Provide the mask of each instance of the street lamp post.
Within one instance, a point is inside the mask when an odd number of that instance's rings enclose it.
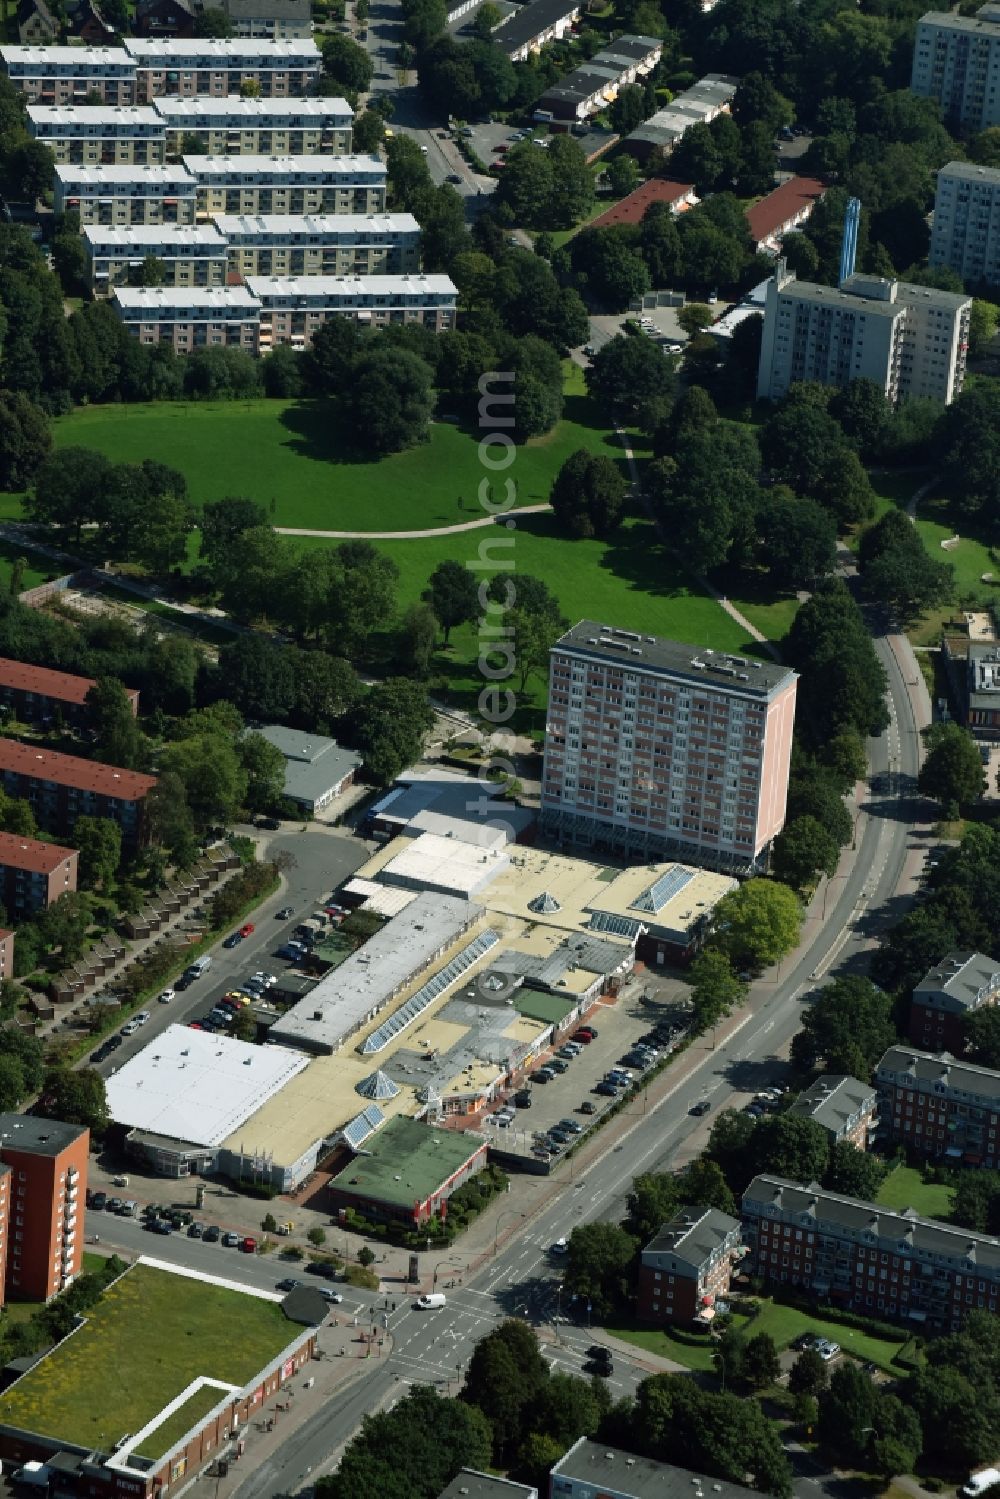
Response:
[[[826,919],[827,900],[832,883],[838,879],[844,879],[848,876],[846,871],[828,878],[825,887],[821,917],[821,921]]]
[[[436,1287],[440,1267],[445,1264],[456,1264],[457,1260],[455,1256],[450,1256],[440,1260],[434,1265],[433,1274],[432,1288]]]
[[[523,1220],[528,1216],[524,1211],[510,1210],[498,1215],[495,1231],[493,1251],[493,1257],[496,1256],[498,1249],[498,1240],[500,1227],[504,1219],[510,1217],[518,1217]]]

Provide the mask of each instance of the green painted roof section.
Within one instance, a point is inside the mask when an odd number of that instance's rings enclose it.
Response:
[[[483,1142],[478,1138],[465,1136],[462,1132],[438,1129],[401,1116],[392,1119],[365,1143],[364,1150],[332,1182],[334,1188],[402,1207],[411,1207],[417,1201],[425,1201],[467,1163]]]
[[[522,987],[515,991],[513,997],[513,1005],[521,1014],[545,1024],[559,1024],[574,1007],[575,1001],[566,1000],[560,996]]]
[[[0,1421],[67,1443],[109,1452],[122,1437],[138,1432],[196,1379],[204,1375],[241,1388],[305,1331],[287,1320],[277,1303],[138,1263],[109,1287],[81,1326],[0,1397]],[[142,1444],[144,1453],[161,1444],[152,1437]]]

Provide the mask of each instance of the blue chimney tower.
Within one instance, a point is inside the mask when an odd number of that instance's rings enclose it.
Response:
[[[861,206],[859,198],[851,197],[848,201],[845,214],[839,277],[840,286],[854,273],[855,267]]]

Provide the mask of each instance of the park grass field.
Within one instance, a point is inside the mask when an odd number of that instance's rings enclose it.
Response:
[[[434,422],[428,443],[374,462],[352,453],[351,434],[335,419],[330,402],[262,400],[247,401],[137,404],[80,408],[54,424],[56,447],[76,445],[97,449],[114,461],[137,462],[148,457],[178,468],[186,475],[193,501],[199,506],[227,495],[243,495],[262,504],[272,525],[327,530],[385,531],[431,529],[484,516],[477,498],[480,480],[492,478],[497,496],[503,494],[502,475],[491,475],[479,455],[479,436],[446,421]],[[580,447],[624,461],[615,432],[586,393],[581,369],[566,365],[564,417],[551,433],[520,445],[511,471],[517,482],[517,506],[546,503],[554,477],[567,457]]]
[[[945,1184],[925,1183],[920,1169],[904,1166],[897,1166],[886,1179],[879,1191],[876,1200],[885,1207],[896,1210],[912,1207],[921,1215],[946,1221],[950,1218],[952,1206],[952,1188]]]
[[[193,1381],[203,1375],[240,1387],[291,1343],[300,1329],[287,1322],[277,1303],[139,1264],[114,1283],[88,1313],[84,1324],[0,1397],[0,1420],[28,1430],[49,1434],[71,1445],[108,1450],[123,1436],[140,1430]]]

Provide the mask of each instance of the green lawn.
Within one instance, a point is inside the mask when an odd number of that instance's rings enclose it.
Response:
[[[479,457],[479,432],[469,433],[448,422],[434,423],[429,443],[375,462],[351,452],[350,435],[334,420],[328,403],[256,400],[245,402],[165,403],[80,408],[54,424],[56,446],[81,445],[98,449],[114,460],[136,462],[148,457],[176,466],[185,473],[196,505],[228,495],[245,495],[263,504],[273,525],[360,531],[430,529],[484,516],[477,497],[480,480],[492,477],[497,496],[503,493],[501,474],[490,475]],[[517,482],[517,505],[546,503],[553,478],[568,455],[581,446],[619,459],[622,453],[613,430],[584,391],[582,370],[567,365],[565,416],[552,433],[519,446],[511,474]]]
[[[136,1451],[137,1455],[155,1460],[164,1454],[217,1405],[225,1398],[225,1393],[214,1386],[208,1385],[194,1391],[178,1410],[151,1433]]]
[[[569,541],[558,533],[551,515],[524,517],[513,530],[498,528],[439,538],[378,542],[377,546],[394,560],[400,572],[399,599],[401,609],[418,600],[434,567],[446,556],[460,561],[513,562],[513,583],[519,571],[545,580],[552,589],[571,623],[584,617],[717,649],[746,651],[751,645],[742,629],[666,557],[648,520],[634,518],[626,522],[612,540]],[[446,678],[452,701],[472,708],[485,682],[477,667],[479,642],[473,625],[453,630],[449,648],[439,650],[434,672]],[[543,726],[546,683],[539,677],[531,677],[515,724],[524,729]],[[489,578],[497,567],[487,565],[480,575]],[[325,543],[304,539],[298,544],[310,547]]]
[[[636,1328],[615,1326],[605,1329],[609,1334],[657,1356],[673,1361],[698,1372],[712,1372],[714,1368],[712,1357],[713,1341],[707,1334],[699,1341],[686,1341],[669,1329]],[[746,1319],[737,1319],[741,1325]]]
[[[288,1322],[277,1304],[139,1264],[111,1286],[75,1333],[0,1397],[0,1420],[31,1431],[51,1433],[69,1444],[108,1450],[121,1436],[138,1431],[196,1378],[206,1375],[240,1387],[282,1351],[301,1330]]]
[[[924,1216],[945,1220],[950,1218],[952,1203],[952,1188],[947,1185],[924,1183],[920,1169],[899,1165],[889,1175],[877,1195],[877,1201],[887,1208],[899,1210],[911,1207]]]

